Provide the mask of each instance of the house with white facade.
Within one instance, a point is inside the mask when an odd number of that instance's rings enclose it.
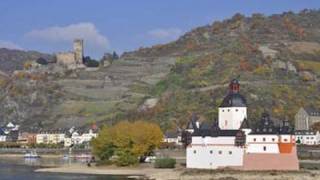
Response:
[[[36,136],[36,143],[39,144],[56,144],[63,143],[65,138],[65,133],[57,131],[45,131],[38,133]]]
[[[64,145],[66,147],[70,147],[74,145],[78,145],[82,144],[89,143],[92,139],[97,137],[97,133],[92,129],[89,129],[87,132],[79,133],[80,132],[74,129],[76,128],[72,128],[72,130],[68,131],[72,134],[70,136],[65,138]]]
[[[280,126],[275,126],[273,122],[267,113],[263,113],[260,122],[254,127],[249,125],[247,118],[247,106],[246,99],[239,93],[240,87],[238,80],[234,79],[229,86],[229,93],[224,99],[218,110],[218,121],[215,121],[212,125],[204,124],[203,123],[196,127],[191,135],[191,142],[187,145],[186,162],[187,168],[214,169],[223,168],[230,168],[244,170],[299,170],[299,165],[296,150],[295,140],[293,128],[290,127],[288,121],[284,121]]]
[[[172,143],[176,145],[182,145],[181,138],[181,133],[178,131],[167,131],[164,135],[163,142],[170,143]]]
[[[11,122],[10,122],[5,125],[5,126],[1,128],[0,133],[0,142],[16,142],[18,140],[19,132],[19,125],[16,125]]]
[[[4,129],[0,128],[0,142],[6,142],[7,134],[5,133]]]

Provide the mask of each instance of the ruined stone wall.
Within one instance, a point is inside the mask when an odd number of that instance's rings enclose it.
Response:
[[[72,52],[65,52],[61,53],[57,53],[56,55],[57,63],[60,65],[69,65],[76,64],[75,58],[75,54]]]

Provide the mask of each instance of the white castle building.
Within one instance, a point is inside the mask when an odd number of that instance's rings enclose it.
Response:
[[[267,113],[262,114],[262,118],[255,128],[250,128],[247,119],[247,108],[246,99],[239,93],[240,87],[238,80],[231,80],[229,93],[224,99],[219,109],[218,121],[209,126],[204,123],[200,125],[194,117],[188,126],[188,132],[191,132],[191,141],[187,147],[187,168],[197,168],[208,169],[229,168],[245,170],[299,170],[293,127],[292,129],[287,121],[283,121],[279,127],[276,127]]]

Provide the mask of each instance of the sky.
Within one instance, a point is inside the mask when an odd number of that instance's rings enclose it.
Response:
[[[297,12],[304,9],[320,9],[320,0],[30,0],[26,1],[18,0],[1,0],[0,7],[0,48],[3,47],[14,49],[31,50],[36,50],[42,52],[51,53],[72,50],[72,42],[74,38],[83,38],[85,42],[85,54],[96,58],[100,58],[104,52],[109,52],[116,51],[120,53],[137,49],[141,47],[148,47],[153,45],[166,43],[175,40],[180,36],[196,27],[213,23],[214,21],[221,20],[232,17],[235,13],[239,13],[249,16],[253,13],[261,13],[267,15],[281,13],[285,11],[290,11]]]

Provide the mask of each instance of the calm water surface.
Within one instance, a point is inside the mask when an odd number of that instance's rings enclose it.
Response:
[[[128,178],[119,176],[94,175],[73,174],[57,173],[34,172],[34,170],[42,166],[54,166],[66,164],[71,163],[79,163],[85,166],[85,162],[80,162],[64,160],[61,158],[42,158],[38,160],[26,160],[22,157],[16,157],[12,158],[0,157],[0,180],[72,180],[76,179],[77,180],[128,180]]]

